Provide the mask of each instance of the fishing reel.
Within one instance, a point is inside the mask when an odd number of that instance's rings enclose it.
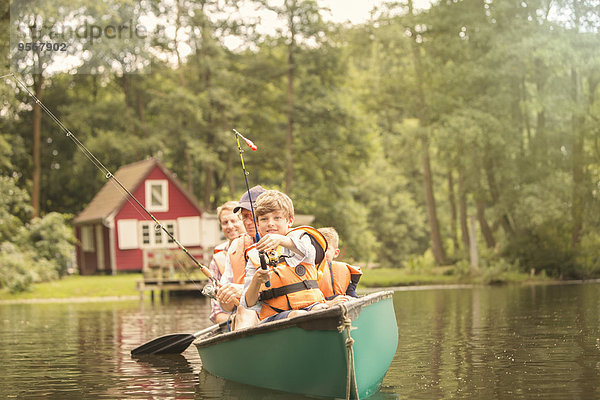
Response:
[[[259,256],[262,270],[263,269],[267,269],[267,267],[271,267],[273,268],[277,266],[277,265],[280,261],[280,256],[279,258],[277,255],[276,251],[271,250],[267,252],[263,251],[259,251]],[[286,256],[281,256],[281,257],[285,257]]]
[[[211,280],[203,287],[203,288],[201,292],[203,295],[215,300],[216,300],[216,294],[218,290],[218,287],[216,283]]]

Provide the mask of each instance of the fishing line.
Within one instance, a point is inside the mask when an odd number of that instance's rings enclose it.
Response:
[[[155,230],[162,230],[193,262],[207,277],[212,282],[219,284],[208,268],[200,263],[166,228],[155,216],[144,207],[141,203],[109,170],[68,128],[33,94],[25,84],[12,73],[6,75],[0,76],[0,78],[10,77],[29,94],[46,114],[64,131],[67,137],[73,141],[76,145],[93,164],[104,174],[105,178],[113,182],[123,193],[127,195],[127,200],[142,217],[145,217],[139,209],[141,209],[156,223]],[[196,281],[190,277],[190,276],[184,267],[184,272],[197,288],[201,290]],[[131,200],[135,201],[135,205]]]

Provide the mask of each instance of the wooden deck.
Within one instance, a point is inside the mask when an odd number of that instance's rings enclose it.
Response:
[[[200,292],[206,284],[208,280],[174,280],[152,279],[144,279],[136,282],[136,287],[140,294],[140,299],[143,300],[146,291],[151,291],[151,299],[154,300],[154,292],[157,291],[161,299],[163,299],[165,292],[172,291],[196,291]]]
[[[143,280],[137,281],[136,286],[140,294],[140,299],[143,299],[146,291],[151,291],[151,300],[154,300],[154,292],[157,291],[161,299],[164,299],[164,294],[170,291],[195,291],[200,292],[207,283],[206,277],[189,260],[179,249],[144,249],[143,256]],[[199,260],[204,261],[207,257],[206,252],[200,252],[192,255]]]

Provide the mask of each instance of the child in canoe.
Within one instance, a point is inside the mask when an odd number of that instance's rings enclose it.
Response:
[[[362,275],[362,272],[360,267],[333,260],[338,257],[340,252],[339,247],[339,237],[337,231],[331,227],[317,229],[327,240],[328,246],[325,256],[325,259],[319,267],[324,275],[318,280],[319,286],[327,301],[335,299],[341,300],[341,297],[347,296],[357,298],[356,289],[357,285]]]
[[[246,276],[241,303],[245,307],[256,311],[261,322],[268,322],[295,316],[314,310],[328,308],[317,282],[317,267],[324,259],[327,243],[321,233],[310,227],[291,228],[294,218],[294,210],[292,201],[287,195],[275,190],[268,190],[257,198],[255,205],[255,213],[261,240],[247,252]],[[266,269],[261,268],[261,253],[268,254],[275,265]]]

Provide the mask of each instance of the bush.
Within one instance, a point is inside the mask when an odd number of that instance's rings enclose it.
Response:
[[[600,247],[600,234],[596,233],[588,233],[582,237],[575,259],[576,264],[575,267],[576,274],[583,279],[592,278],[600,276],[600,254],[597,252]]]
[[[46,281],[56,279],[58,275],[54,266],[51,261],[44,259],[36,260],[33,252],[29,251],[23,251],[10,242],[5,242],[0,245],[0,286],[6,288],[12,293],[22,292],[29,289],[32,283]]]
[[[520,232],[511,239],[502,253],[511,263],[520,265],[522,272],[528,273],[532,267],[537,271],[545,270],[548,275],[553,277],[572,278],[577,277],[577,272],[574,267],[575,262],[574,257],[574,253],[570,247],[570,229],[559,222],[551,221],[526,231]]]
[[[4,176],[0,176],[0,243],[14,240],[18,232],[24,225],[24,221],[28,220],[31,213],[31,207],[29,204],[29,196],[26,191],[18,187],[14,178]]]
[[[29,289],[32,283],[44,282],[56,279],[64,275],[70,265],[74,248],[75,239],[72,229],[67,223],[68,216],[57,213],[50,213],[42,218],[37,218],[27,225],[20,227],[14,237],[15,243],[4,241],[0,246],[0,286],[8,289],[13,293],[24,291]]]
[[[71,262],[76,240],[72,229],[67,223],[68,215],[52,212],[41,218],[36,218],[28,225],[27,229],[22,229],[19,241],[23,247],[30,247],[34,252],[36,261],[47,260],[51,262],[54,270],[61,276],[65,275],[68,267]]]

